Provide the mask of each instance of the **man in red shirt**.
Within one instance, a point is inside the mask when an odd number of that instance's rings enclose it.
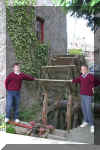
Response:
[[[72,81],[74,83],[78,83],[80,84],[80,88],[81,104],[82,109],[84,120],[84,121],[80,127],[84,127],[88,125],[89,124],[91,128],[91,133],[94,133],[94,125],[93,116],[91,108],[93,93],[93,89],[95,85],[94,84],[94,75],[88,72],[88,66],[84,65],[82,66],[81,67],[81,72],[82,74],[77,78]]]
[[[5,81],[5,85],[7,92],[6,108],[6,116],[5,121],[6,123],[10,121],[11,110],[13,106],[14,108],[14,120],[17,124],[19,121],[19,111],[20,95],[20,91],[23,79],[24,80],[35,80],[37,79],[29,75],[23,74],[25,73],[20,72],[20,65],[17,63],[16,62],[13,66],[13,72],[10,73],[7,77]],[[13,105],[14,102],[14,107]]]

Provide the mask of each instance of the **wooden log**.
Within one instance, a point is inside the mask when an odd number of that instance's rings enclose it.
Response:
[[[72,112],[72,96],[70,94],[69,97],[67,105],[67,110],[66,114],[67,128],[69,134],[71,128],[71,124]]]
[[[44,94],[43,106],[42,115],[42,123],[45,125],[47,125],[47,111],[48,101],[47,103],[48,99],[48,95],[46,91]]]

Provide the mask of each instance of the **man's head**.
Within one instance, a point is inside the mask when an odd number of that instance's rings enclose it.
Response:
[[[86,65],[82,65],[81,68],[81,73],[83,74],[87,74],[88,72],[88,66]]]
[[[20,73],[20,64],[19,63],[15,63],[13,66],[13,71],[16,73]]]

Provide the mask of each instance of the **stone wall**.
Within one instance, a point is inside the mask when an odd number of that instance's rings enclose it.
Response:
[[[5,9],[4,0],[1,0],[0,3],[0,22],[3,24],[0,24],[0,113],[2,113],[6,110],[4,109],[5,107],[5,97],[6,93],[5,91],[4,82],[6,74],[6,14]]]
[[[43,19],[44,19],[44,41],[49,43],[50,47],[50,51],[51,55],[62,55],[66,54],[67,50],[67,33],[66,29],[67,31],[66,18],[66,14],[64,14],[64,10],[60,7],[50,6],[39,6],[41,7],[36,7],[36,16],[38,16]]]

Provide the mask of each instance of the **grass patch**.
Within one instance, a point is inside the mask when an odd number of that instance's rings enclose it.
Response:
[[[15,134],[16,132],[15,127],[14,129],[14,125],[8,124],[6,126],[6,132],[9,133]]]

